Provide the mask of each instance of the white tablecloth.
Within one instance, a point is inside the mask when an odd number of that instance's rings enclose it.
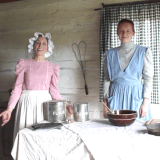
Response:
[[[108,120],[96,120],[94,121],[82,123],[75,123],[65,126],[69,129],[79,134],[81,138],[84,142],[88,149],[89,149],[95,160],[160,160],[160,136],[156,136],[148,134],[146,126],[142,122],[136,121],[130,126],[122,127],[117,126],[112,126],[109,122]]]
[[[88,160],[92,159],[92,157],[85,145],[81,139],[80,136],[67,129],[64,127],[62,127],[61,130],[55,129],[40,129],[33,131],[30,129],[26,128],[19,131],[15,140],[11,155],[12,155],[13,159],[18,160]]]
[[[93,156],[95,160],[156,160],[160,160],[160,154],[159,150],[160,142],[160,136],[149,135],[146,128],[142,123],[137,121],[130,126],[124,127],[119,127],[113,126],[106,120],[93,120],[83,123],[77,122],[70,124],[65,124],[61,130],[53,129],[49,129],[33,131],[29,129],[24,129],[19,132],[16,138],[12,152],[13,157],[18,160],[54,160],[87,160],[91,159],[89,150]]]

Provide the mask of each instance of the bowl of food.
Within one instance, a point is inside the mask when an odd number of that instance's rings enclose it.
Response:
[[[130,125],[136,120],[137,116],[137,111],[131,110],[113,110],[112,113],[108,112],[107,113],[107,117],[109,120],[109,121],[112,125],[119,126],[128,126]]]

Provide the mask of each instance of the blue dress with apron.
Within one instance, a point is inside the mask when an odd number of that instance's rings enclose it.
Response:
[[[109,97],[107,98],[108,102],[108,106],[113,110],[136,110],[138,114],[138,118],[137,119],[141,120],[146,121],[152,118],[149,104],[149,111],[147,116],[142,118],[140,116],[140,108],[142,104],[143,100],[143,86],[141,78],[142,76],[143,67],[144,61],[144,57],[146,52],[146,48],[138,45],[136,48],[134,53],[128,65],[124,71],[122,70],[119,57],[118,48],[114,48],[107,51],[106,54],[106,58],[108,71],[111,82],[109,90]]]

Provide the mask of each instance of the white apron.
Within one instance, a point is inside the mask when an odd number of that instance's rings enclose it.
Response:
[[[23,90],[23,91],[19,100],[17,107],[15,118],[14,130],[13,141],[14,142],[16,136],[18,132],[18,131],[24,128],[29,127],[34,124],[40,122],[44,120],[43,111],[43,103],[47,101],[52,100],[51,95],[50,95],[48,90],[40,90],[36,91],[32,90]]]

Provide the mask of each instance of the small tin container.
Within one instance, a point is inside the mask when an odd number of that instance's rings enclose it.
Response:
[[[65,122],[66,120],[66,101],[64,100],[50,100],[52,101],[47,101],[44,106],[43,108],[44,116],[46,117],[45,119],[51,122]]]
[[[78,122],[84,122],[89,120],[89,111],[88,110],[89,104],[85,102],[78,102],[80,103],[75,103],[73,104],[74,114],[74,120]]]

